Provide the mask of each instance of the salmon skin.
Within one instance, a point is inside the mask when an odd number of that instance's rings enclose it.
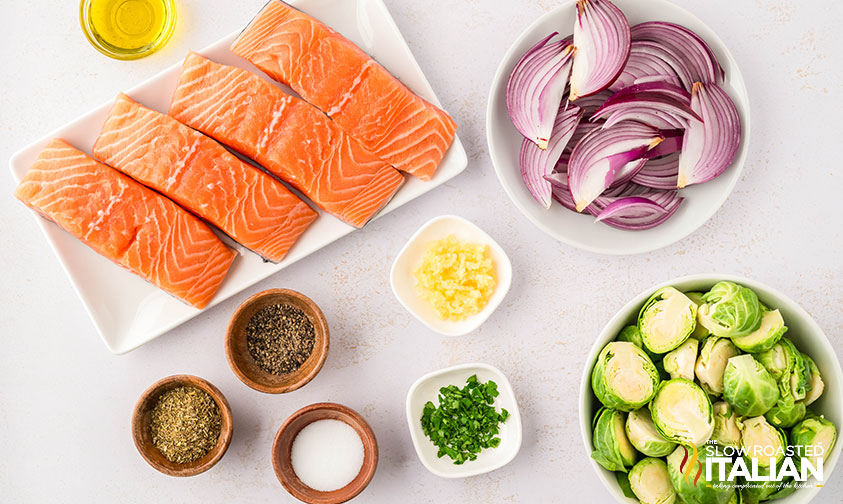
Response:
[[[93,156],[173,200],[181,206],[217,227],[239,243],[273,262],[279,262],[318,214],[280,183],[269,175],[241,160],[213,140],[168,116],[144,107],[121,93],[112,108],[93,149]]]
[[[235,257],[235,252],[225,246],[209,227],[194,216],[166,198],[107,166],[95,161],[62,139],[54,139],[44,149],[16,189],[15,196],[32,209],[44,216],[100,254],[178,298],[198,308],[204,308],[216,293]]]
[[[294,186],[325,211],[356,227],[361,227],[387,203],[404,182],[404,177],[380,158],[368,152],[355,140],[347,135],[315,107],[286,93],[273,84],[246,70],[216,63],[191,52],[186,58],[169,112],[172,117],[214,138],[256,161],[278,177]]]
[[[456,124],[447,113],[419,97],[349,40],[317,20],[278,0],[270,0],[232,45],[231,51],[252,63],[270,77],[289,86],[306,100],[321,109],[345,131],[357,139],[368,149],[398,169],[412,174],[423,180],[430,180],[455,136]]]

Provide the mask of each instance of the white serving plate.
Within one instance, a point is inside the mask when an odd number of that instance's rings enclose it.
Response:
[[[520,450],[522,439],[522,427],[520,414],[513,390],[505,375],[495,367],[482,363],[472,363],[459,365],[432,372],[421,377],[410,387],[406,402],[406,413],[410,432],[417,455],[424,466],[435,475],[445,478],[464,478],[489,472],[500,468],[512,461]],[[461,465],[454,465],[449,457],[437,457],[438,449],[423,432],[420,421],[424,406],[428,400],[438,405],[439,389],[450,385],[465,386],[467,378],[475,374],[480,382],[496,381],[499,393],[493,406],[497,409],[505,408],[510,415],[505,422],[499,425],[501,442],[498,447],[486,449],[480,452],[475,461],[468,461]]]
[[[461,217],[453,215],[443,215],[430,220],[416,231],[399,253],[394,262],[390,274],[390,281],[393,292],[403,307],[430,329],[445,336],[462,336],[476,329],[485,322],[500,304],[510,288],[512,277],[512,268],[510,260],[503,249],[494,239],[473,223]],[[460,321],[451,321],[441,320],[429,303],[418,295],[415,288],[416,280],[413,273],[420,263],[429,243],[446,237],[453,234],[460,240],[472,243],[481,243],[489,245],[489,253],[495,264],[497,283],[495,290],[487,304],[479,313]]]
[[[161,335],[203,312],[185,304],[129,272],[115,265],[45,219],[36,216],[37,221],[79,295],[95,326],[109,350],[117,354],[127,352]],[[431,103],[440,104],[382,0],[291,0],[291,4],[326,23],[362,48],[409,87]],[[280,264],[265,263],[258,255],[242,249],[223,284],[207,309],[316,251],[356,229],[321,211],[320,216],[302,236]],[[16,183],[24,176],[45,144],[52,138],[60,137],[89,154],[111,105],[110,101],[61,128],[48,134],[13,155],[9,165]],[[425,183],[407,175],[407,182],[379,215],[384,214],[431,190],[462,172],[467,167],[467,156],[459,138],[455,139],[433,179]],[[180,72],[181,62],[126,92],[147,107],[166,113]],[[239,31],[198,52],[217,62],[244,68],[260,74],[255,67],[231,53],[229,48]]]
[[[743,78],[737,64],[726,46],[712,30],[691,13],[666,0],[612,0],[624,12],[631,26],[646,21],[667,21],[685,26],[700,35],[711,47],[726,73],[724,88],[736,104],[742,122],[742,139],[734,161],[719,177],[706,183],[691,186],[680,191],[685,200],[675,214],[663,224],[649,230],[637,231],[620,230],[594,221],[593,216],[576,214],[554,201],[550,209],[546,210],[531,197],[522,179],[519,166],[519,153],[523,138],[514,127],[509,118],[505,101],[506,86],[512,70],[519,59],[528,49],[544,37],[557,30],[563,37],[572,33],[576,17],[575,1],[569,1],[539,18],[522,33],[503,58],[493,82],[487,108],[487,138],[491,158],[501,184],[517,208],[531,221],[549,235],[567,244],[593,252],[616,255],[645,253],[667,246],[685,237],[700,227],[721,207],[736,184],[746,160],[750,134],[750,117],[749,102]]]
[[[812,357],[821,373],[825,387],[822,396],[809,408],[834,423],[838,430],[838,438],[828,459],[824,464],[824,481],[828,481],[843,451],[840,433],[843,426],[843,371],[830,342],[822,330],[809,314],[798,304],[779,291],[760,282],[728,274],[698,274],[678,278],[653,286],[640,293],[620,309],[605,326],[596,340],[586,361],[581,380],[579,403],[580,424],[586,457],[606,489],[619,504],[635,504],[637,500],[625,497],[613,473],[605,469],[590,457],[592,450],[592,418],[601,405],[591,389],[591,371],[602,348],[616,337],[624,326],[636,323],[640,308],[655,291],[666,286],[672,286],[684,292],[694,291],[707,292],[717,281],[726,280],[745,286],[755,291],[762,303],[773,308],[779,309],[788,328],[785,337],[791,340],[799,350]],[[820,484],[813,476],[808,480],[809,488],[801,488],[788,497],[773,502],[784,504],[807,504],[821,491]]]

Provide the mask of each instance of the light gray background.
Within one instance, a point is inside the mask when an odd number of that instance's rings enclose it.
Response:
[[[2,288],[0,296],[0,502],[153,502],[292,502],[274,476],[269,458],[271,440],[280,423],[297,408],[320,400],[340,401],[362,412],[378,435],[381,457],[378,473],[358,502],[557,502],[575,497],[581,502],[607,502],[609,498],[586,462],[577,420],[577,395],[583,362],[596,334],[615,311],[642,289],[675,276],[706,272],[736,273],[761,280],[787,293],[811,313],[836,345],[843,343],[842,283],[843,145],[841,122],[843,69],[842,4],[824,0],[676,0],[712,27],[732,50],[748,83],[754,126],[748,164],[733,194],[711,221],[682,242],[648,255],[615,258],[585,253],[550,240],[518,213],[499,186],[487,155],[484,121],[488,89],[501,56],[523,28],[559,2],[547,0],[385,0],[409,44],[447,110],[456,118],[470,161],[466,172],[446,185],[302,261],[126,356],[113,356],[105,349],[28,210],[10,196],[14,185],[5,167],[1,176]],[[57,2],[2,2],[0,90],[0,159],[7,160],[15,150],[181,59],[189,48],[200,48],[245,25],[265,0],[179,0],[178,32],[164,50],[146,59],[128,63],[109,60],[90,48],[78,27],[76,0]],[[500,368],[509,376],[521,407],[525,439],[519,457],[499,472],[452,482],[430,475],[415,457],[404,417],[404,399],[411,382],[428,371],[468,361],[484,361]],[[511,257],[515,274],[512,289],[500,308],[479,331],[453,340],[431,333],[402,309],[388,286],[388,267],[403,243],[425,220],[443,213],[455,213],[473,220],[501,243]],[[237,304],[260,289],[285,286],[305,292],[323,307],[332,329],[332,349],[322,373],[304,389],[282,396],[262,395],[242,385],[227,367],[222,346],[225,324]],[[228,396],[236,422],[231,450],[212,471],[189,479],[171,479],[154,471],[136,454],[128,429],[131,409],[140,392],[155,380],[174,373],[192,373],[211,380]],[[843,470],[836,471],[817,501],[841,502]]]

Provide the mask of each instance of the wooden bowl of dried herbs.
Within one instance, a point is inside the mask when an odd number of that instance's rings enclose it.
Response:
[[[145,390],[136,404],[132,418],[132,433],[135,445],[144,460],[157,470],[170,476],[183,477],[197,475],[213,467],[222,457],[230,445],[233,429],[232,415],[229,404],[219,389],[204,379],[190,375],[175,375],[160,380]]]
[[[237,377],[248,386],[260,392],[278,394],[296,390],[311,381],[321,369],[326,359],[329,347],[329,329],[323,313],[311,299],[299,292],[287,289],[270,289],[255,294],[240,305],[233,315],[228,326],[225,345],[228,363]]]

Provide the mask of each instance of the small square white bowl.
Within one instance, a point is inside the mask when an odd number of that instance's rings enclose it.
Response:
[[[520,450],[522,439],[522,427],[520,414],[513,390],[505,375],[495,367],[482,363],[472,363],[454,366],[426,374],[417,380],[411,387],[407,395],[406,412],[410,434],[417,454],[423,465],[432,473],[443,478],[464,478],[489,472],[500,468],[512,461]],[[505,408],[509,413],[509,418],[499,426],[501,443],[496,448],[483,449],[475,461],[468,461],[461,465],[455,465],[448,456],[437,457],[438,449],[423,432],[420,421],[424,406],[429,400],[438,405],[438,396],[440,388],[452,385],[463,387],[467,379],[475,373],[480,382],[494,381],[498,386],[499,395],[493,405],[497,409]]]
[[[500,304],[510,288],[512,277],[512,267],[509,259],[502,247],[486,233],[474,224],[464,218],[453,215],[443,215],[428,221],[412,236],[396,257],[390,273],[390,281],[393,292],[401,304],[420,321],[435,332],[448,336],[462,336],[478,328]],[[446,237],[451,234],[466,242],[487,244],[495,265],[497,284],[494,292],[487,304],[480,312],[461,321],[453,321],[441,320],[428,302],[420,297],[415,289],[416,281],[413,272],[420,263],[429,243]]]

